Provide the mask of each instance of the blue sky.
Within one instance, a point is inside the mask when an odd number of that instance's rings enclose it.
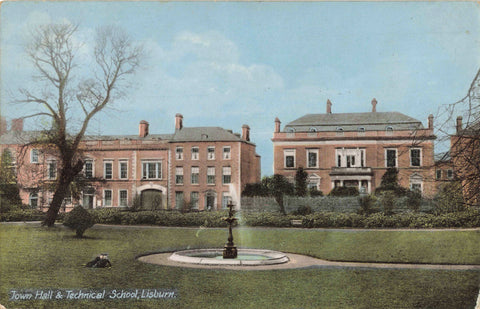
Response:
[[[262,175],[272,175],[272,137],[275,117],[279,117],[283,125],[308,113],[324,113],[327,98],[333,102],[333,113],[370,111],[373,96],[378,100],[377,111],[400,111],[425,123],[429,113],[436,115],[441,106],[456,101],[464,96],[480,65],[480,4],[473,2],[298,2],[292,3],[268,2],[92,2],[4,1],[0,9],[1,79],[1,112],[9,119],[23,115],[26,111],[8,103],[18,94],[17,89],[31,83],[32,67],[27,61],[23,49],[29,29],[43,23],[67,21],[80,24],[78,39],[87,41],[83,48],[87,54],[92,34],[97,26],[113,24],[124,28],[132,38],[144,45],[148,55],[130,87],[126,98],[116,102],[113,108],[97,116],[90,129],[92,134],[137,134],[139,120],[148,120],[151,133],[172,133],[174,128],[174,114],[183,113],[185,126],[218,126],[240,132],[243,123],[251,126],[251,137],[262,157]],[[26,127],[33,130],[37,123],[33,120],[26,120]]]

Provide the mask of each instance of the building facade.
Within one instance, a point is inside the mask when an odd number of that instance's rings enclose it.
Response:
[[[464,203],[468,206],[480,206],[480,122],[468,123],[464,129],[463,119],[460,115],[456,121],[456,133],[451,136],[450,153],[456,180],[460,181],[462,185]]]
[[[143,209],[191,208],[200,210],[224,208],[229,201],[240,203],[240,194],[246,184],[260,181],[260,156],[256,154],[256,146],[250,140],[250,129],[246,124],[242,128],[242,134],[237,134],[219,127],[183,127],[183,115],[177,114],[175,118],[175,130],[173,134],[150,134],[148,121],[140,121],[138,135],[106,136],[86,136],[82,142],[80,152],[85,165],[78,182],[79,192],[66,198],[64,210],[68,211],[77,203],[87,208],[108,207],[131,207],[135,205]],[[23,126],[20,120],[13,120],[11,130],[5,132],[0,138],[1,151],[9,151],[15,159],[16,172],[22,200],[24,204],[28,204],[35,208],[46,210],[53,196],[52,188],[57,176],[59,161],[54,150],[30,144],[42,132],[23,131]]]
[[[289,123],[282,130],[280,120],[275,118],[275,128],[272,140],[274,153],[274,173],[283,175],[293,181],[297,168],[302,167],[308,174],[308,186],[315,188],[327,194],[334,188],[340,186],[356,186],[360,192],[371,193],[380,185],[382,176],[388,168],[397,168],[400,186],[420,191],[426,196],[433,196],[436,190],[434,180],[434,150],[433,115],[428,116],[428,126],[424,127],[420,121],[398,112],[376,112],[377,101],[373,98],[371,112],[363,113],[332,113],[332,103],[328,100],[325,114],[308,114]]]

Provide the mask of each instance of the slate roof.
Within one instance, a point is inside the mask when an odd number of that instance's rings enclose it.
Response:
[[[297,132],[308,131],[312,128],[314,128],[318,131],[336,131],[338,127],[342,127],[344,131],[356,131],[361,127],[367,131],[380,130],[385,130],[387,126],[392,126],[394,130],[402,130],[423,129],[422,123],[418,120],[398,112],[367,112],[365,113],[343,113],[321,114],[308,114],[289,123],[285,126],[284,131],[287,131],[292,128]]]
[[[176,130],[172,137],[171,142],[188,142],[211,141],[242,141],[240,135],[235,134],[231,131],[218,127],[183,127],[182,129]]]
[[[122,140],[126,139],[131,140],[155,140],[169,142],[185,142],[214,141],[242,141],[240,134],[235,134],[231,131],[218,127],[183,127],[182,129],[176,130],[174,134],[150,134],[145,137],[141,137],[138,135],[87,135],[82,139],[85,141],[105,141]],[[23,131],[19,132],[9,131],[0,136],[0,144],[24,144],[29,142],[41,134],[41,131]]]

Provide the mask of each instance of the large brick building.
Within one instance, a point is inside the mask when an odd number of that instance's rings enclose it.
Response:
[[[328,99],[326,114],[307,114],[285,125],[282,131],[280,120],[275,118],[275,128],[272,140],[274,153],[274,173],[283,175],[292,181],[298,168],[303,167],[308,174],[308,185],[326,193],[338,186],[355,186],[362,192],[370,193],[380,185],[381,179],[388,167],[398,168],[399,184],[404,187],[419,190],[426,196],[431,196],[435,193],[434,174],[434,150],[433,115],[428,116],[428,126],[424,127],[420,121],[398,112],[376,112],[377,101],[373,98],[371,112],[361,113],[332,113],[332,103]]]
[[[83,174],[89,185],[82,187],[79,200],[67,198],[65,202],[66,211],[78,203],[87,208],[129,206],[139,202],[142,208],[152,209],[181,208],[187,205],[194,209],[221,209],[231,200],[238,204],[240,200],[240,194],[246,184],[260,181],[260,156],[256,154],[256,146],[250,140],[250,129],[246,124],[242,128],[242,134],[237,134],[219,127],[183,127],[183,115],[177,114],[175,118],[175,130],[173,134],[150,134],[148,121],[140,121],[138,135],[107,136],[86,136],[81,145],[82,158],[85,162]],[[58,166],[55,151],[34,145],[24,146],[37,137],[42,132],[23,131],[22,120],[14,120],[10,130],[0,136],[0,147],[2,152],[8,148],[16,162],[16,171],[21,197],[24,203],[42,209],[46,209],[53,196],[51,189],[56,178]],[[3,131],[6,125],[2,124]]]
[[[459,180],[462,184],[464,201],[467,206],[480,206],[480,122],[469,123],[464,129],[463,118],[459,115],[456,122],[456,134],[451,136],[451,147],[450,151],[451,159],[455,175],[455,179]]]

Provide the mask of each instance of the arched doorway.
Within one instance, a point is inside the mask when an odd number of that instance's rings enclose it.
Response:
[[[154,189],[146,189],[148,190],[143,190],[141,193],[141,209],[146,210],[153,210],[162,209],[162,191]]]
[[[207,191],[205,194],[205,210],[215,210],[216,208],[216,203],[217,205],[216,199],[217,195],[215,191]]]

